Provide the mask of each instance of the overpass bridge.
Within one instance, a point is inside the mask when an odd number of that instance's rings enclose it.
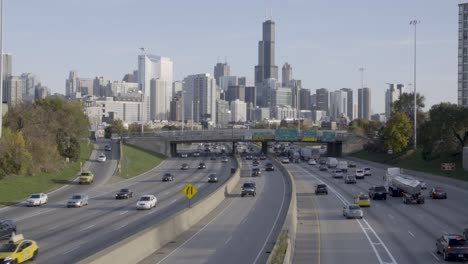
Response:
[[[351,134],[346,131],[320,130],[303,130],[299,131],[295,129],[217,129],[219,130],[173,131],[165,131],[149,132],[141,134],[134,134],[125,140],[127,143],[155,151],[154,146],[158,146],[160,152],[164,153],[169,156],[174,156],[177,152],[177,144],[190,143],[232,142],[234,151],[236,142],[261,142],[262,146],[262,151],[266,154],[268,142],[291,142],[320,143],[327,144],[327,156],[341,156],[343,145],[347,143],[351,138]]]

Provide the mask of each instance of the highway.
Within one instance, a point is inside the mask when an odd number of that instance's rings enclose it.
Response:
[[[238,194],[230,196],[209,216],[202,220],[202,224],[195,230],[189,231],[176,240],[177,246],[169,244],[139,263],[143,264],[158,263],[225,263],[265,263],[269,255],[266,251],[271,251],[278,236],[286,214],[290,199],[289,191],[282,174],[277,170],[270,172],[264,171],[266,161],[261,161],[262,177],[250,177],[252,162],[243,160],[243,167],[240,184],[236,188]],[[241,184],[246,181],[255,181],[257,186],[257,197],[240,197]]]
[[[74,186],[79,193],[87,193],[90,197],[90,204],[82,208],[65,208],[66,199],[51,199],[48,204],[37,208],[26,208],[21,205],[13,210],[7,210],[5,216],[2,211],[2,219],[12,219],[17,223],[18,231],[26,237],[37,241],[40,248],[39,258],[34,263],[74,263],[107,247],[133,234],[157,223],[188,206],[188,202],[182,192],[182,188],[189,182],[193,183],[199,190],[198,194],[192,199],[193,203],[205,196],[226,180],[229,176],[233,160],[229,158],[231,163],[221,163],[220,159],[211,161],[208,157],[192,158],[187,159],[173,158],[165,160],[159,167],[136,178],[111,184],[107,184],[91,188],[87,186]],[[147,211],[137,211],[135,206],[138,197],[144,194],[155,194],[158,199],[157,207]],[[117,190],[128,187],[134,191],[135,197],[127,200],[115,200],[114,196]],[[220,183],[207,183],[207,177],[208,173],[217,173],[220,179]],[[173,182],[161,182],[162,175],[167,172],[172,173],[175,178]],[[203,160],[207,165],[207,169],[198,170],[197,166]],[[188,163],[191,169],[182,171],[179,166],[183,163]]]
[[[357,185],[345,184],[343,179],[333,179],[329,171],[319,171],[317,167],[303,162],[299,164],[289,164],[284,166],[295,176],[296,184],[306,185],[312,191],[316,183],[326,183],[329,187],[329,194],[325,196],[314,196],[318,208],[320,223],[320,247],[319,251],[321,263],[341,263],[345,260],[350,263],[436,263],[443,262],[441,256],[435,253],[435,239],[446,233],[461,233],[468,225],[468,215],[464,209],[468,201],[468,190],[455,186],[428,179],[424,179],[428,185],[428,189],[435,186],[440,186],[447,190],[449,199],[445,200],[433,200],[428,197],[428,190],[423,190],[426,197],[426,203],[421,205],[414,204],[410,205],[403,204],[402,199],[395,197],[388,197],[386,201],[382,200],[373,200],[370,208],[363,208],[364,214],[364,220],[345,219],[342,215],[342,208],[345,204],[353,203],[353,197],[360,192],[367,193],[369,188],[374,185],[383,185],[382,176],[386,174],[382,166],[375,166],[362,162],[357,162],[358,167],[371,167],[373,176],[366,176],[364,180],[358,180]],[[355,171],[352,167],[349,171]]]

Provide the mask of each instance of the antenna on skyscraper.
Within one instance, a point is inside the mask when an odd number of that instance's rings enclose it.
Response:
[[[146,51],[144,47],[140,47],[139,49],[141,50],[143,55],[146,55]]]
[[[272,7],[270,7],[270,20],[273,20],[273,14]]]

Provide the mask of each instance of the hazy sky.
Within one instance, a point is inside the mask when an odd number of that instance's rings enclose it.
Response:
[[[222,0],[10,0],[5,0],[5,33],[4,52],[13,54],[13,72],[18,75],[24,72],[33,72],[54,92],[65,93],[65,83],[69,70],[76,69],[81,77],[103,76],[109,79],[121,80],[124,74],[137,68],[138,47],[145,47],[149,53],[173,58],[175,80],[183,79],[185,75],[200,73],[213,73],[213,67],[219,57],[222,62],[226,56],[232,75],[246,76],[252,81],[257,60],[258,42],[261,38],[261,23],[265,20],[267,8],[272,8],[276,27],[276,64],[280,69],[285,62],[292,64],[294,79],[302,79],[304,87],[313,90],[324,87],[332,91],[343,87],[360,88],[359,66],[365,68],[365,85],[372,89],[372,108],[374,112],[384,112],[384,92],[388,82],[400,82],[406,84],[413,82],[413,28],[409,24],[409,20],[418,19],[421,23],[418,27],[418,68],[417,88],[426,98],[427,106],[443,101],[457,102],[457,60],[458,8],[459,0],[397,0],[387,1],[365,0],[276,0]]]

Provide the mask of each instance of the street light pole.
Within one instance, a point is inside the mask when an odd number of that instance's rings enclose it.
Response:
[[[185,116],[184,111],[184,103],[185,91],[183,91],[182,94],[182,134],[184,131]]]
[[[409,24],[414,26],[414,74],[413,78],[414,78],[413,82],[414,96],[414,143],[414,149],[416,152],[417,148],[417,105],[416,86],[416,56],[417,52],[416,47],[416,42],[417,24],[421,22],[417,20],[412,20]]]
[[[3,107],[3,75],[4,71],[3,58],[3,11],[3,0],[0,0],[0,17],[1,15],[0,22],[0,72],[0,122],[0,140],[2,136],[2,131],[3,125],[2,127]]]

